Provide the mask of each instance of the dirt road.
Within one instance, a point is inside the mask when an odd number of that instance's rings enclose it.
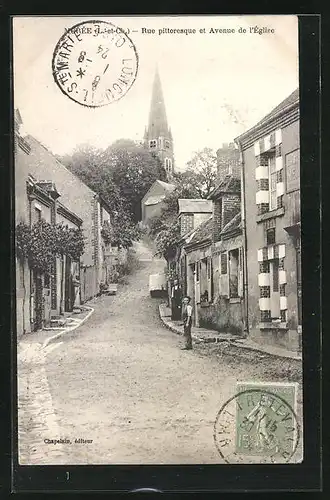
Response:
[[[140,259],[139,267],[115,297],[100,297],[92,305],[96,311],[85,324],[67,336],[42,359],[29,359],[22,369],[21,384],[27,383],[24,377],[30,376],[29,399],[20,403],[26,414],[32,414],[24,420],[29,427],[27,434],[23,428],[24,442],[21,458],[22,463],[53,464],[121,464],[126,463],[165,464],[222,463],[213,439],[213,426],[219,407],[234,394],[236,380],[273,380],[277,373],[278,381],[288,376],[289,364],[287,369],[276,360],[263,362],[262,357],[256,364],[251,356],[237,361],[234,354],[221,352],[221,347],[197,345],[193,351],[181,351],[182,337],[164,328],[158,316],[158,300],[150,298],[148,290],[148,275],[162,270],[165,263],[153,258],[148,248],[140,243],[136,249]],[[38,404],[47,408],[46,417],[42,417]],[[46,442],[61,439],[68,442],[55,444]]]

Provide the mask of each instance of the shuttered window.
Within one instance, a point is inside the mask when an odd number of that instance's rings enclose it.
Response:
[[[220,264],[221,274],[227,274],[228,270],[228,256],[227,252],[222,252],[220,255]]]

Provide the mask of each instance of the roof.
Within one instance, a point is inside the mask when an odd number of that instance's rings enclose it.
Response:
[[[213,226],[213,218],[212,216],[205,221],[195,230],[194,234],[190,240],[186,243],[187,246],[194,245],[205,240],[210,239],[212,238]]]
[[[263,126],[277,117],[282,114],[289,109],[294,105],[299,104],[299,87],[286,98],[269,113],[263,118],[254,126],[236,138],[235,141],[240,140],[250,135]]]
[[[145,207],[146,206],[149,206],[158,204],[159,203],[166,197],[165,194],[161,194],[163,195],[151,196],[144,202]]]
[[[226,175],[214,189],[210,194],[208,198],[211,200],[217,197],[219,194],[224,193],[240,193],[241,191],[241,184],[240,179],[235,178],[231,175]]]
[[[156,70],[153,85],[149,116],[147,135],[149,139],[156,139],[162,136],[167,138],[169,134],[169,130],[166,112],[164,99],[162,87],[159,73],[157,68]]]
[[[211,200],[203,199],[180,199],[178,200],[179,208],[179,214],[182,213],[212,213],[213,209],[213,205]]]
[[[225,226],[222,230],[220,234],[223,235],[226,233],[227,233],[242,229],[241,213],[240,212],[234,216]]]
[[[174,190],[176,186],[173,184],[165,182],[160,180],[156,180],[155,182],[157,182],[159,184],[165,189],[169,191],[170,191]]]
[[[159,195],[154,195],[157,196],[162,196],[164,192],[165,193],[168,193],[173,192],[176,186],[173,184],[156,179],[145,194],[142,199],[142,203],[146,204],[147,201],[154,196],[148,197],[148,195],[157,184],[163,189],[163,193]]]

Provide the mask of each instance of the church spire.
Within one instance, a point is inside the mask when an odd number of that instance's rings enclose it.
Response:
[[[157,67],[154,80],[153,86],[151,103],[149,117],[149,124],[148,129],[150,138],[152,136],[156,138],[161,136],[166,137],[168,136],[168,126],[165,105],[162,88],[159,72]]]
[[[174,169],[173,139],[168,124],[164,99],[162,87],[158,68],[156,68],[152,91],[151,103],[149,115],[149,122],[144,137],[144,141],[145,145],[152,154],[156,154],[160,160],[167,174],[167,179],[171,180]]]

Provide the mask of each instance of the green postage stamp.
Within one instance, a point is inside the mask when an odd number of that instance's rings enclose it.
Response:
[[[214,429],[214,437],[218,451],[227,463],[296,463],[301,461],[301,427],[297,413],[297,395],[298,383],[270,383],[238,382],[236,390],[236,394],[223,405],[217,416]]]

